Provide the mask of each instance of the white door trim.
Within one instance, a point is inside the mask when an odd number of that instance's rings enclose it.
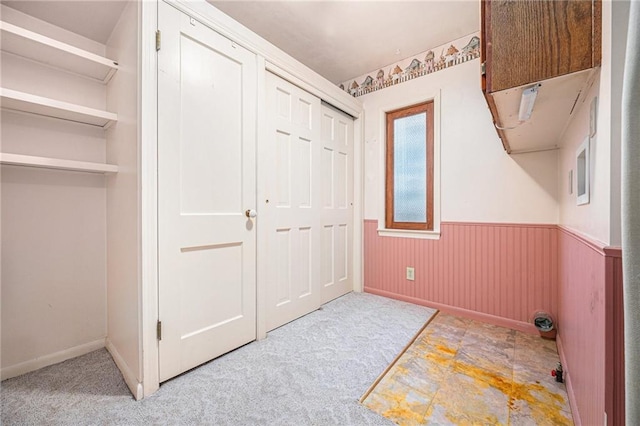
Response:
[[[353,288],[355,292],[362,292],[364,287],[364,264],[363,260],[364,248],[364,161],[365,150],[364,135],[365,112],[361,111],[358,117],[354,119],[354,203],[353,262]]]
[[[258,76],[257,87],[257,112],[256,141],[257,145],[256,150],[257,166],[260,158],[264,158],[268,144],[267,123],[265,105],[266,107],[266,78],[267,74],[265,61],[263,57],[258,56],[257,61]],[[256,310],[257,320],[256,337],[258,341],[266,338],[267,328],[266,320],[267,304],[267,264],[258,258],[256,272]],[[257,180],[256,193],[257,200],[256,207],[260,206],[266,196],[264,192],[265,186],[260,183],[265,182],[264,168],[257,167],[256,173]],[[266,241],[263,236],[263,228],[259,220],[257,223],[257,253],[263,253],[267,246]]]
[[[140,249],[141,279],[139,315],[141,323],[141,361],[142,365],[141,380],[143,384],[144,397],[149,396],[159,389],[159,361],[158,342],[156,338],[156,326],[158,319],[158,246],[157,225],[158,221],[157,198],[157,122],[157,53],[155,49],[158,11],[158,2],[145,1],[139,3],[141,9],[139,31],[139,38],[141,57],[138,71],[139,109],[139,144],[140,154],[139,197],[141,216],[138,221],[141,235],[141,245]]]

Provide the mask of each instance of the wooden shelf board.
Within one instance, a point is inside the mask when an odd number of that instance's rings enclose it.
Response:
[[[114,122],[117,121],[117,115],[109,112],[86,107],[26,93],[4,88],[0,88],[0,99],[2,108],[6,109],[19,111],[87,124],[107,128]]]
[[[106,174],[119,172],[117,165],[70,160],[59,159],[46,157],[42,157],[5,153],[0,153],[0,164],[23,166],[41,168],[55,169],[71,171],[75,171]]]
[[[42,35],[6,22],[0,21],[1,39],[2,50],[17,55],[82,75],[107,83],[118,69],[117,62],[73,46]]]

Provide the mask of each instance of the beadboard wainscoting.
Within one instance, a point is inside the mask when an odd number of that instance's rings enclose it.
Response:
[[[364,248],[365,276],[364,291],[438,308],[443,310],[527,332],[536,332],[530,321],[535,312],[542,310],[556,317],[557,311],[558,248],[556,225],[443,222],[441,226],[441,238],[436,240],[384,237],[377,236],[377,220],[365,220],[365,239]],[[415,281],[406,280],[406,267],[415,267]]]
[[[624,331],[622,293],[622,265],[621,250],[590,240],[570,229],[562,226],[558,229],[559,255],[559,278],[558,289],[559,311],[559,327],[558,346],[562,362],[566,367],[566,383],[575,423],[579,425],[603,424],[606,411],[608,425],[624,425]]]
[[[441,226],[441,238],[437,240],[385,237],[377,236],[377,220],[365,220],[364,262],[365,266],[364,291],[431,307],[522,331],[537,332],[531,324],[531,316],[540,309],[549,312],[555,318],[558,330],[558,349],[565,369],[567,388],[575,423],[579,425],[603,424],[606,415],[608,425],[624,425],[624,335],[622,293],[622,249],[595,242],[564,226],[550,225],[444,222]],[[415,267],[415,281],[406,280],[406,267]]]
[[[623,289],[623,276],[622,253],[621,248],[605,248],[606,262],[606,276],[605,280],[606,290],[606,338],[605,343],[606,371],[614,373],[610,375],[605,372],[605,406],[607,413],[611,413],[612,420],[608,425],[625,425],[625,367]]]

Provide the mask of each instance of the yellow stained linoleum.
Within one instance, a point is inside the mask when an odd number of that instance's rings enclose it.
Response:
[[[557,349],[553,359],[549,341],[511,330],[439,313],[435,317],[362,403],[369,408],[401,425],[434,424],[475,425],[573,425],[564,384],[556,383],[550,372],[557,361]],[[495,368],[494,363],[502,364]]]

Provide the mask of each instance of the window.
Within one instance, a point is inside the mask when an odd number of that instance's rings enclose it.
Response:
[[[392,111],[386,112],[386,151],[385,224],[387,229],[430,231],[434,229],[433,211],[434,197],[434,105],[432,100],[424,103]]]

